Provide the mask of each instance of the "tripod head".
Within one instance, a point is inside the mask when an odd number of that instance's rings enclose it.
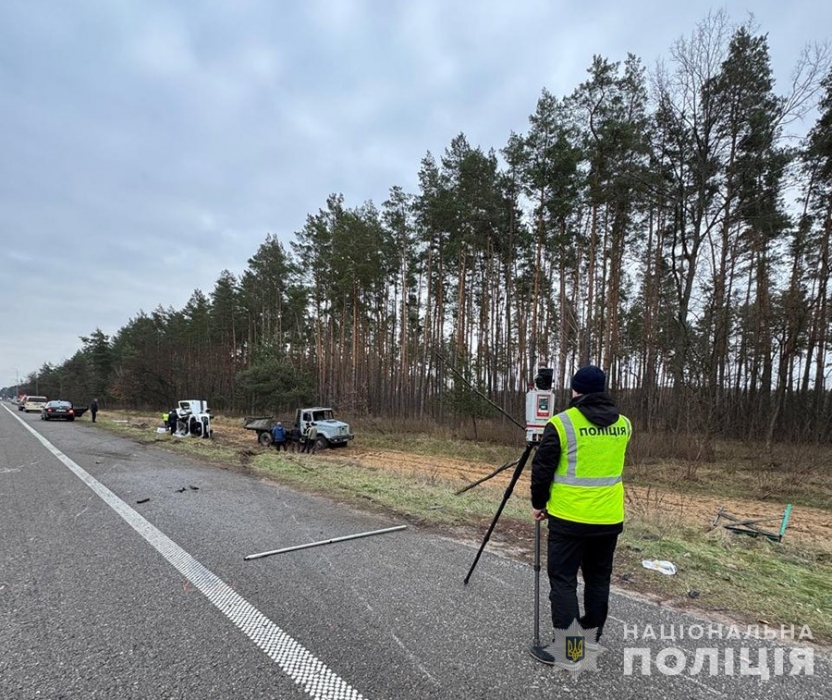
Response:
[[[553,368],[540,367],[534,381],[535,388],[542,391],[551,391],[553,380]]]
[[[487,476],[469,485],[457,492],[459,495],[510,467],[515,467],[512,477],[505,491],[503,498],[472,563],[463,583],[467,585],[490,537],[532,452],[538,446],[544,429],[554,412],[554,395],[552,391],[553,368],[540,367],[534,381],[526,395],[526,445],[524,451],[518,460],[503,465]],[[541,567],[540,562],[540,537],[541,523],[537,519],[535,523],[534,568],[535,578],[534,601],[534,632],[532,648],[533,655],[541,648],[540,635],[539,602],[540,597],[539,584]]]
[[[520,458],[516,461],[504,464],[488,475],[470,484],[457,492],[459,495],[493,477],[499,473],[513,466],[515,470],[498,509],[465,580],[467,584],[502,512],[532,452],[539,444],[544,428],[554,414],[555,396],[552,390],[554,370],[548,367],[539,367],[533,382],[526,394],[526,423],[525,427],[526,447]]]
[[[540,367],[534,379],[534,383],[526,394],[526,443],[535,443],[539,441],[546,424],[553,415],[555,400],[554,392],[552,391],[553,377],[553,368]]]

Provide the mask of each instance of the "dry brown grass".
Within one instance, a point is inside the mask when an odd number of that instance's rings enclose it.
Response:
[[[798,444],[776,444],[768,451],[758,444],[723,441],[708,442],[696,436],[662,434],[636,435],[628,455],[628,474],[632,483],[644,486],[662,487],[685,491],[800,505],[832,510],[832,447]]]

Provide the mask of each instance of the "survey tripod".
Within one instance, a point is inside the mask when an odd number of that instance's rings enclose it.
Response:
[[[530,456],[536,445],[532,443],[527,443],[525,450],[518,461],[504,465],[488,476],[460,490],[457,495],[461,494],[513,465],[516,465],[510,481],[506,489],[501,502],[479,548],[472,564],[464,580],[464,584],[467,585],[488,542],[507,502],[512,494],[513,490],[523,471]],[[534,626],[533,647],[541,649],[540,634],[540,576],[541,566],[540,561],[541,525],[540,521],[535,521],[534,556],[534,574],[535,578],[534,593]]]
[[[526,412],[526,425],[522,424],[476,389],[467,379],[450,364],[442,354],[437,352],[436,354],[443,366],[447,366],[457,377],[467,384],[473,392],[527,433],[526,446],[520,458],[515,462],[506,463],[489,474],[456,492],[459,495],[488,480],[505,470],[514,467],[514,471],[495,515],[488,529],[463,583],[467,585],[490,537],[531,455],[537,444],[529,435],[528,429],[536,420],[538,427],[541,416],[536,411],[534,416],[530,415],[529,394],[535,393],[530,391],[527,395]],[[540,582],[540,521],[535,521],[534,569],[535,575],[534,600],[534,635],[532,653],[541,648],[540,639],[540,618],[539,614]],[[552,369],[540,367],[534,381],[535,388],[543,392],[551,392],[553,373]],[[545,420],[552,415],[553,405],[547,402]]]

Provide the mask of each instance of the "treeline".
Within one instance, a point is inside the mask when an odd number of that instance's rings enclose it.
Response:
[[[592,361],[607,370],[611,388],[642,428],[742,437],[823,441],[830,440],[830,239],[832,235],[832,73],[825,48],[806,48],[785,91],[775,88],[766,36],[750,25],[732,26],[724,13],[715,13],[674,44],[665,60],[649,73],[634,55],[619,63],[596,56],[585,81],[566,97],[543,90],[524,134],[511,133],[500,151],[474,146],[460,133],[438,159],[428,152],[420,164],[417,193],[393,187],[384,203],[348,206],[341,195],[331,195],[322,209],[311,215],[288,247],[270,234],[239,275],[223,270],[209,295],[197,290],[184,308],[140,312],[110,339],[97,330],[63,366],[45,366],[28,378],[26,387],[55,395],[93,396],[127,406],[162,407],[181,397],[207,398],[219,411],[252,412],[281,410],[301,401],[319,401],[353,413],[405,417],[464,418],[486,410],[450,367],[511,413],[522,418],[524,394],[539,364],[555,368],[555,386],[563,389],[575,368]],[[804,139],[790,137],[809,114],[816,118]]]

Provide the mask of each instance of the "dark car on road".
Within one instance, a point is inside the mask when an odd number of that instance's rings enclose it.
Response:
[[[54,400],[46,403],[42,409],[41,416],[41,420],[62,419],[70,421],[74,421],[76,414],[72,403],[68,401],[58,400]]]

